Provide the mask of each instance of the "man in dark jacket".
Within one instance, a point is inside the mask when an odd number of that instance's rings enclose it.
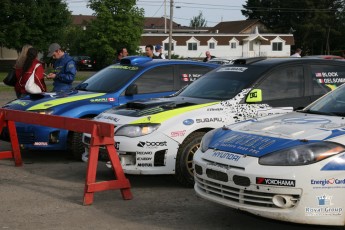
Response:
[[[57,92],[58,91],[64,91],[69,90],[72,88],[72,84],[75,78],[76,72],[77,72],[75,63],[73,59],[66,53],[62,50],[60,45],[57,43],[52,43],[49,47],[48,53],[47,57],[51,57],[56,60],[55,61],[53,65],[54,69],[54,72],[47,75],[48,80],[49,79],[53,79],[54,80],[53,87],[53,91]]]

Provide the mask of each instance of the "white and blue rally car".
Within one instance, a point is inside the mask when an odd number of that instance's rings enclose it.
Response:
[[[198,195],[208,200],[257,215],[278,220],[307,224],[328,225],[344,225],[345,221],[345,98],[345,84],[301,110],[283,115],[275,115],[257,119],[253,119],[210,131],[202,139],[201,146],[194,155],[193,162],[195,177],[195,190]]]

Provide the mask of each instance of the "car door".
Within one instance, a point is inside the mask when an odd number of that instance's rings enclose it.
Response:
[[[309,104],[310,98],[305,96],[305,84],[304,67],[301,63],[301,65],[287,66],[281,66],[274,69],[264,76],[262,80],[258,84],[255,88],[262,89],[262,102],[260,103],[268,104],[274,107],[291,107],[291,106],[295,109],[300,109],[304,107]]]
[[[163,66],[156,66],[153,68],[147,70],[140,75],[135,81],[132,85],[135,84],[137,88],[137,93],[130,96],[126,95],[126,91],[122,92],[121,96],[119,98],[119,104],[123,104],[129,101],[136,100],[153,98],[166,96],[172,94],[177,91],[174,87],[174,65],[165,65]]]

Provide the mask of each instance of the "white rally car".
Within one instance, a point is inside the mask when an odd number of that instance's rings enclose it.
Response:
[[[282,115],[274,115],[263,118],[250,120],[210,131],[203,137],[200,149],[194,154],[195,182],[195,190],[198,195],[206,199],[234,208],[272,219],[306,224],[329,225],[345,225],[345,219],[345,85],[343,85],[302,110]]]
[[[175,95],[168,97],[128,103],[119,107],[108,110],[94,118],[99,121],[115,124],[115,142],[124,172],[128,174],[174,174],[181,184],[192,186],[194,181],[192,162],[193,155],[200,145],[201,139],[206,132],[224,125],[256,117],[266,116],[272,114],[292,112],[292,108],[303,108],[338,84],[326,84],[319,81],[319,73],[324,73],[336,72],[339,79],[343,80],[345,73],[339,71],[345,69],[345,63],[336,61],[316,59],[264,59],[247,59],[235,61],[233,65],[224,65],[215,70],[208,73]],[[84,134],[83,142],[88,146],[90,142],[90,134]],[[87,146],[84,156],[88,154]]]

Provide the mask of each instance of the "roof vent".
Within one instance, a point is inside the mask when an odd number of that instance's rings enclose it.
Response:
[[[252,58],[238,59],[234,60],[233,64],[237,64],[241,65],[253,63],[267,59],[267,57],[254,57],[256,58]]]

